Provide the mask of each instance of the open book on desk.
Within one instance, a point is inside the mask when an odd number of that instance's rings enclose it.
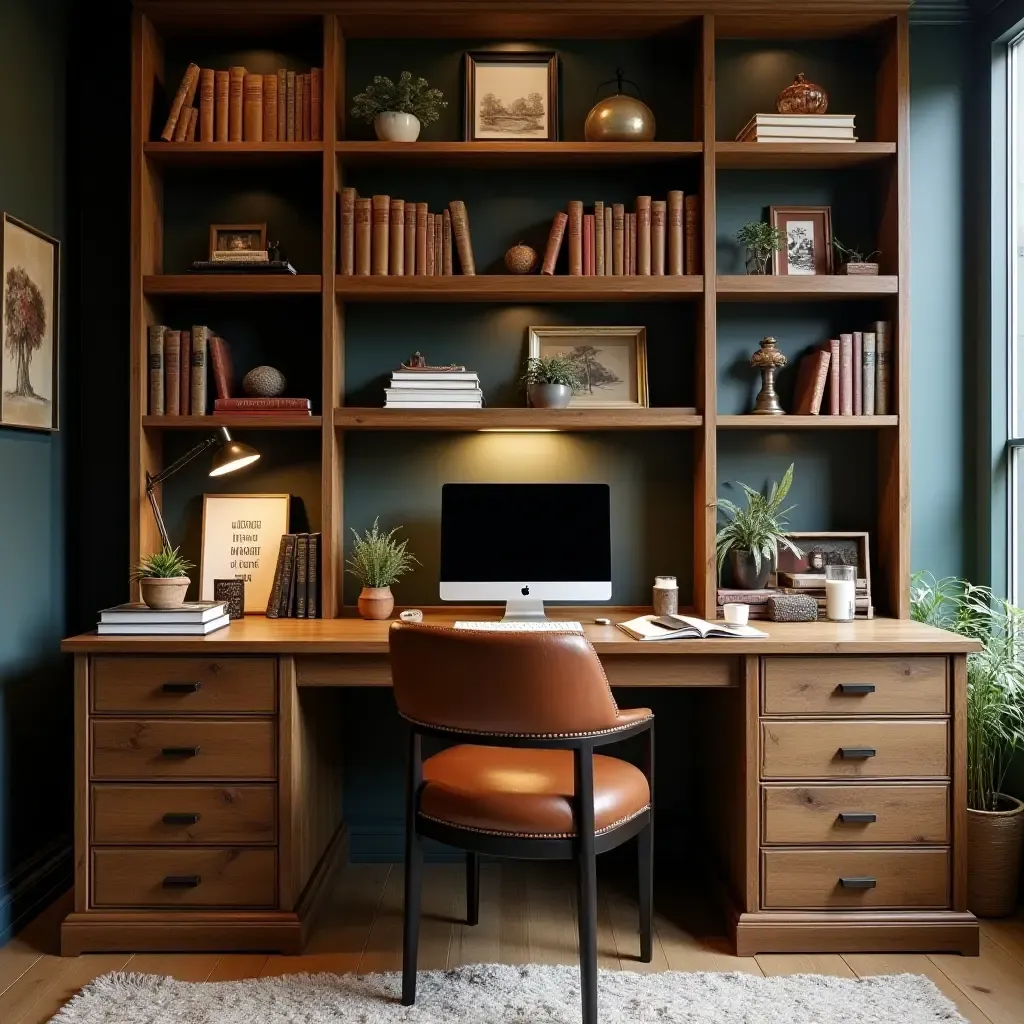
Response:
[[[618,627],[638,641],[720,638],[765,638],[768,634],[750,626],[737,626],[710,622],[694,617],[680,615],[664,616],[646,615],[631,620],[617,623]]]

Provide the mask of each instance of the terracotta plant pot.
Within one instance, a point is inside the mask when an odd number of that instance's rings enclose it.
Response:
[[[142,601],[151,609],[172,609],[180,607],[184,603],[190,580],[187,576],[168,578],[144,578],[140,580]]]
[[[390,587],[374,588],[370,587],[364,587],[361,592],[358,601],[359,612],[364,619],[373,620],[383,620],[389,618],[393,610],[394,600]]]
[[[838,271],[838,275],[857,276],[877,276],[879,273],[879,264],[871,262],[849,262],[840,264]]]
[[[1024,803],[1011,796],[999,794],[999,804],[1003,809],[996,811],[967,810],[968,875],[967,884],[967,905],[969,910],[979,917],[991,918],[1009,916],[1016,909],[1022,850],[1024,846]]]
[[[536,383],[529,386],[528,393],[530,405],[535,408],[563,408],[567,407],[572,396],[572,392],[569,386],[549,383]]]
[[[760,571],[757,570],[752,553],[732,548],[729,553],[730,562],[736,587],[745,590],[758,590],[764,587],[771,569],[769,560],[762,556]]]
[[[374,121],[375,131],[379,140],[395,142],[415,142],[420,134],[421,123],[415,115],[404,112],[387,111],[377,115]]]

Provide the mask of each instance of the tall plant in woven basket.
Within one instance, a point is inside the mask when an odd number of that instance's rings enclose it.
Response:
[[[1016,905],[1024,839],[1024,803],[1001,791],[1013,753],[1024,747],[1024,612],[986,589],[955,578],[937,579],[921,572],[913,577],[911,592],[912,617],[981,641],[984,649],[967,657],[968,908],[980,917],[1002,917],[1012,913]]]

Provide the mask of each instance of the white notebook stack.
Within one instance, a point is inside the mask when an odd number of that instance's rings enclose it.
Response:
[[[748,142],[800,143],[815,142],[856,142],[858,138],[854,134],[855,115],[801,114],[787,114],[772,113],[754,115],[737,137],[737,141]]]
[[[440,371],[399,370],[392,374],[391,386],[386,389],[386,408],[419,409],[482,409],[483,399],[478,376],[475,372],[462,370]]]
[[[140,602],[128,603],[102,610],[97,628],[98,635],[182,635],[203,636],[227,626],[230,620],[225,602],[187,602],[177,608],[162,610],[152,609]]]

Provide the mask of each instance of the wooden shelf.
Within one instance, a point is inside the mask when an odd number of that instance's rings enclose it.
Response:
[[[261,414],[255,415],[218,413],[204,416],[155,416],[147,415],[142,417],[143,429],[185,430],[202,430],[210,428],[225,427],[241,430],[262,429],[320,429],[322,425],[322,417],[283,413],[279,414]]]
[[[702,426],[703,417],[691,408],[607,409],[568,409],[558,410],[525,408],[443,409],[409,410],[374,408],[343,407],[334,410],[334,423],[337,428],[350,430],[418,430],[453,431],[506,430],[511,431],[571,431],[693,429]]]
[[[447,277],[393,276],[337,276],[334,289],[339,300],[353,302],[570,302],[578,301],[597,302],[665,301],[695,299],[703,293],[703,275],[670,276],[588,277],[561,275],[481,275],[471,276],[456,275]]]
[[[223,296],[243,296],[317,294],[321,292],[321,274],[280,275],[210,274],[179,274],[148,275],[143,278],[143,293],[148,296],[170,295]]]
[[[894,158],[897,144],[888,142],[831,143],[768,143],[724,141],[715,143],[714,149],[716,166],[721,169],[834,169],[875,164]]]
[[[245,165],[249,166],[272,165],[280,162],[317,159],[324,151],[324,144],[320,142],[206,142],[182,143],[151,141],[143,144],[143,153],[153,162],[170,166],[215,167],[221,165],[234,166]]]
[[[699,157],[704,150],[701,142],[593,143],[583,142],[430,142],[400,143],[372,141],[343,141],[336,144],[336,151],[342,164],[350,166],[379,166],[383,165],[465,167],[569,167],[663,163]]]
[[[718,299],[725,301],[808,301],[897,296],[899,289],[898,277],[894,276],[821,275],[817,276],[724,275],[717,278],[716,287]]]
[[[719,415],[716,420],[717,427],[724,429],[746,429],[764,431],[859,429],[874,429],[899,426],[897,415],[875,416],[790,415],[776,416],[746,414],[744,415]]]

